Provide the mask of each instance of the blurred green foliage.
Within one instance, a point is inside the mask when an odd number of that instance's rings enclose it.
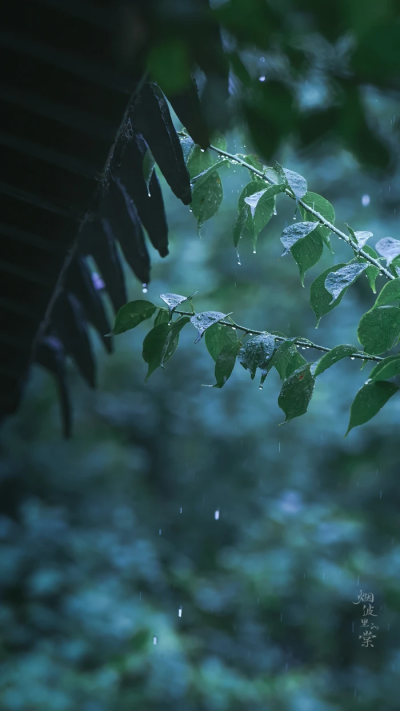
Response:
[[[108,359],[96,341],[101,376],[98,391],[90,391],[71,367],[76,424],[72,442],[61,440],[55,385],[48,374],[36,367],[19,414],[4,424],[1,433],[0,486],[0,707],[6,711],[170,711],[353,711],[394,711],[398,708],[400,572],[397,400],[393,398],[375,420],[343,438],[353,393],[366,379],[357,362],[345,359],[320,376],[307,416],[282,427],[276,399],[278,373],[270,372],[261,393],[243,369],[236,368],[224,389],[200,387],[213,382],[214,361],[201,343],[195,346],[193,333],[183,331],[174,361],[144,384],[147,367],[140,356],[145,325],[117,338],[116,353]],[[392,175],[375,176],[363,171],[343,145],[353,145],[361,162],[384,163],[369,133],[358,133],[364,117],[358,110],[358,96],[394,152],[396,143],[395,97],[380,94],[381,87],[396,88],[397,44],[397,2],[262,3],[248,0],[220,6],[215,15],[237,35],[237,43],[257,45],[261,51],[231,48],[232,59],[251,80],[242,102],[252,134],[229,133],[228,149],[246,154],[260,144],[264,117],[279,129],[279,135],[265,137],[267,151],[277,150],[280,163],[306,176],[310,187],[334,204],[338,223],[374,232],[374,241],[397,231],[400,176],[395,160]],[[241,167],[229,169],[220,211],[197,232],[196,218],[163,185],[171,234],[171,257],[155,263],[148,298],[156,303],[160,293],[197,294],[201,308],[232,312],[239,323],[314,338],[315,317],[309,303],[309,285],[321,268],[311,269],[301,290],[296,263],[281,256],[280,234],[293,219],[293,204],[284,205],[259,237],[257,255],[253,255],[251,239],[244,242],[240,266],[231,243],[238,198],[248,180]],[[356,322],[375,301],[366,279],[361,278],[321,323],[317,338],[327,346],[356,342]],[[378,630],[373,649],[361,647],[360,605],[354,605],[361,589],[374,593]],[[351,26],[359,47],[351,60],[357,78],[346,95],[347,79],[334,71],[347,51],[343,36]],[[287,40],[284,58],[279,50],[266,54],[282,25],[290,39],[290,27],[304,29],[302,46]],[[291,91],[309,108],[281,114],[268,104],[270,89],[285,108]],[[335,241],[333,258],[325,249],[322,266],[349,261],[349,247]],[[285,75],[286,55],[299,78],[298,87],[279,80],[259,82],[259,76]],[[141,299],[141,287],[130,277],[130,299]],[[349,113],[336,112],[336,96],[342,96]],[[321,138],[327,127],[344,142]],[[266,101],[254,106],[254,97],[259,90]],[[299,135],[286,142],[295,124]],[[192,49],[201,55],[201,41]]]

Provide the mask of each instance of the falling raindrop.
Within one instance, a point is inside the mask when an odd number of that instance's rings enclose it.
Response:
[[[254,254],[256,254],[256,250],[254,248],[253,253]]]
[[[157,636],[153,636],[153,645],[157,645],[158,640]]]
[[[159,529],[159,534],[161,537],[162,531],[162,529]]]
[[[261,383],[259,386],[259,390],[262,390],[263,389],[263,385]]]
[[[147,293],[148,289],[147,290],[147,285],[148,284],[144,283],[142,285],[142,291],[143,293]]]
[[[382,499],[382,491],[380,491],[380,499]]]
[[[216,510],[214,514],[214,516],[215,520],[219,520],[219,514],[220,514],[219,510]]]
[[[361,199],[361,201],[363,206],[368,206],[370,203],[370,197],[368,194],[364,194]]]
[[[353,357],[351,357],[351,360],[353,361],[356,359]]]
[[[283,617],[282,611],[280,614],[280,621],[282,621]]]
[[[354,633],[354,620],[352,623],[352,633]]]
[[[178,614],[179,617],[182,617],[182,607],[179,607]]]
[[[260,82],[264,82],[266,78],[264,75],[260,77],[259,80]]]
[[[182,513],[182,506],[180,509],[180,513]]]
[[[200,149],[202,150],[200,151],[204,153],[206,151],[204,149]]]
[[[278,450],[280,453],[281,446],[280,441],[278,444]]]

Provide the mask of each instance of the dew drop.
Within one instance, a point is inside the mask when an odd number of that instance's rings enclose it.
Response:
[[[204,153],[206,151],[204,149],[200,149],[202,150],[200,151]]]
[[[263,385],[261,383],[259,386],[259,390],[262,390],[263,389]]]
[[[148,289],[147,290],[147,285],[148,284],[144,283],[142,285],[142,291],[143,293],[147,293]]]
[[[232,326],[232,330],[236,330],[236,327]]]
[[[353,357],[351,357],[351,360],[353,361],[356,359]]]

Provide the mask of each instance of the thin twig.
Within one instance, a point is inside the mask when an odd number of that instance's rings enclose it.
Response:
[[[301,339],[294,339],[287,338],[273,334],[270,335],[273,335],[276,341],[280,342],[293,341],[295,345],[304,348],[311,348],[328,354],[332,349],[316,344],[310,341],[305,341]],[[262,335],[268,333],[265,331],[261,331],[247,328],[236,323],[231,318],[231,322],[224,321],[222,320],[218,322],[221,325],[231,327],[237,330],[239,330],[249,335]],[[359,359],[379,362],[383,360],[381,357],[377,356],[369,355],[359,352],[354,352],[347,357]],[[191,317],[196,314],[190,312],[182,311],[175,309],[174,313]]]
[[[340,230],[327,220],[313,208],[306,204],[303,200],[300,199],[296,202],[301,205],[304,210],[318,219],[320,223],[328,228],[347,243],[357,254],[379,269],[379,273],[392,280],[396,278],[389,270],[382,266],[378,260],[372,257],[361,248],[359,248],[351,241],[350,237]],[[238,156],[211,145],[210,148],[219,154],[228,158],[242,165],[268,183],[272,185],[276,184],[273,180],[266,176],[265,173],[255,168],[242,159]],[[294,195],[288,188],[284,191],[291,199],[296,200]]]

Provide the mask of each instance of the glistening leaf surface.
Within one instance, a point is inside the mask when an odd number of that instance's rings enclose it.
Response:
[[[290,420],[302,415],[306,412],[313,393],[315,383],[315,379],[311,373],[311,364],[309,363],[297,370],[284,381],[282,387],[278,400],[278,405],[283,411],[286,417],[285,422],[289,422]]]
[[[137,300],[128,303],[121,307],[117,313],[113,330],[113,334],[117,335],[134,328],[143,321],[151,317],[156,312],[156,306],[147,300]]]
[[[360,342],[364,347],[365,352],[372,355],[377,355],[389,350],[394,346],[400,335],[400,308],[393,306],[381,306],[372,309],[361,318],[358,328],[358,338]]]

